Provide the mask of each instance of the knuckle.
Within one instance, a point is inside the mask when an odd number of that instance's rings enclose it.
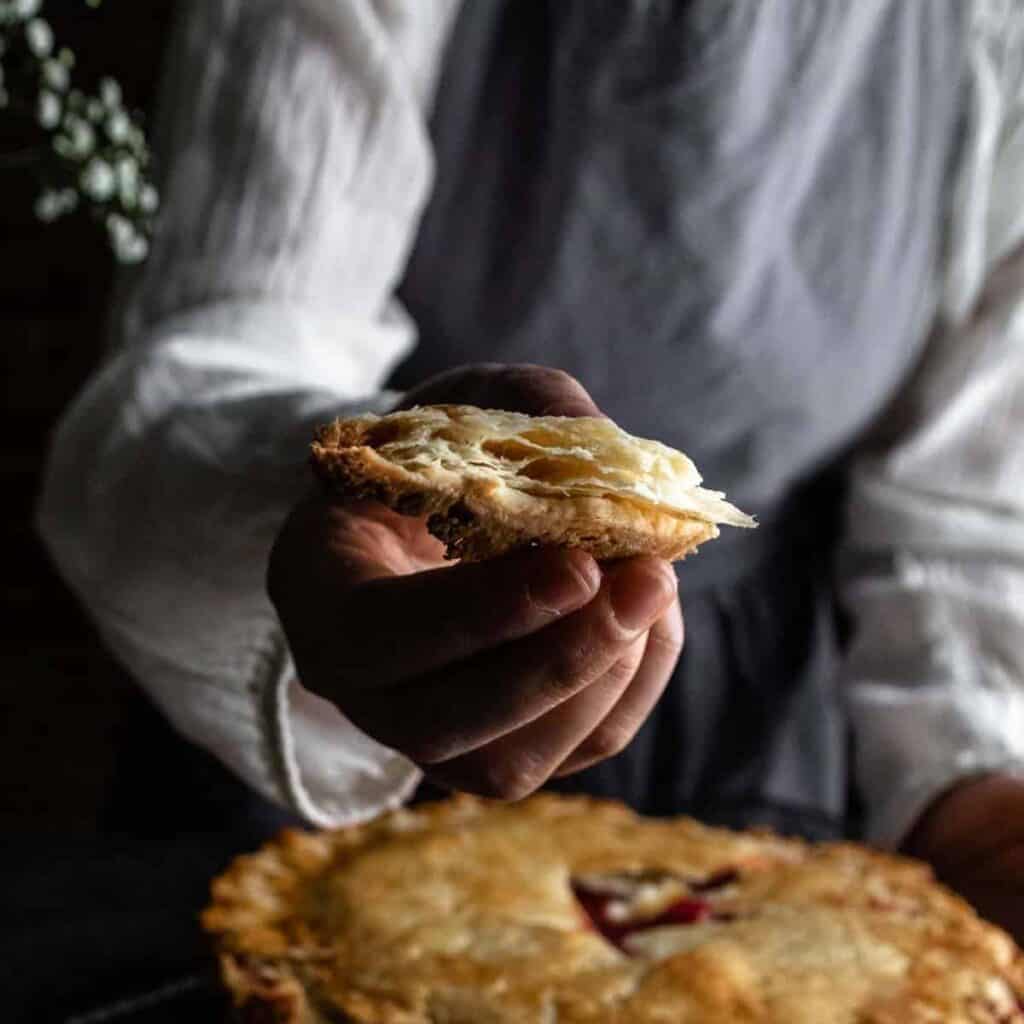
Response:
[[[492,375],[488,389],[505,401],[512,401],[518,409],[537,415],[573,415],[588,414],[594,407],[589,394],[580,382],[563,370],[543,365],[524,363],[513,363],[502,366],[499,372]]]
[[[624,750],[632,740],[635,732],[631,725],[623,723],[609,723],[598,727],[584,743],[581,752],[587,757],[596,760],[603,760],[616,756]]]
[[[678,658],[684,648],[684,634],[681,617],[675,616],[678,624],[669,629],[661,630],[652,630],[649,635],[648,645],[649,649],[664,655],[666,659],[674,661]]]
[[[443,763],[451,757],[451,752],[456,743],[448,736],[430,732],[406,734],[389,745],[399,750],[415,763],[422,765],[435,765]]]
[[[613,608],[610,600],[606,599],[596,603],[592,626],[595,648],[603,652],[616,654],[620,656],[624,655],[629,644],[633,639],[633,635],[628,633],[620,622]]]
[[[516,801],[533,793],[543,783],[543,776],[530,759],[504,756],[483,761],[477,774],[478,791],[489,798],[507,801]]]
[[[547,656],[550,684],[555,693],[574,692],[580,685],[608,672],[620,672],[633,676],[636,666],[635,660],[629,658],[630,640],[624,635],[609,607],[596,609],[574,634],[552,648]]]
[[[552,691],[558,694],[575,690],[581,679],[586,673],[586,667],[589,660],[587,646],[583,644],[567,642],[557,645],[551,652],[549,658],[549,685]]]
[[[559,402],[589,403],[590,397],[583,385],[575,378],[561,370],[551,370],[544,374],[538,381],[539,388],[554,401]]]
[[[566,371],[552,367],[539,367],[535,372],[540,380],[556,388],[571,390],[577,389],[582,390],[582,386],[578,380]]]
[[[574,396],[587,394],[583,386],[574,376],[559,368],[530,364],[512,364],[507,370],[508,377],[518,384],[531,386],[556,395],[568,393]]]
[[[641,637],[628,648],[624,656],[617,661],[608,671],[607,676],[609,683],[620,688],[631,681],[637,673],[643,661],[648,648],[649,634]]]
[[[539,379],[555,371],[550,367],[540,364],[525,362],[515,362],[502,364],[502,372],[509,378],[522,378]]]

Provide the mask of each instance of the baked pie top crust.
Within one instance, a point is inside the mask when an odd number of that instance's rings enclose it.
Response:
[[[1024,1024],[1024,966],[1010,937],[979,919],[965,903],[933,882],[926,866],[849,844],[811,845],[761,832],[739,833],[709,828],[689,819],[647,820],[616,803],[542,795],[512,806],[467,797],[392,813],[368,825],[323,833],[288,832],[256,854],[240,858],[215,883],[203,925],[217,940],[223,976],[246,1020],[297,1022],[357,1021],[366,1024],[660,1022],[828,1024]]]
[[[320,429],[312,447],[312,466],[330,491],[348,498],[373,497],[404,513],[427,516],[430,529],[448,544],[449,556],[471,560],[487,558],[530,543],[572,544],[603,558],[652,553],[670,559],[680,558],[718,533],[717,524],[751,527],[754,521],[724,500],[722,493],[702,489],[700,475],[690,458],[658,442],[632,437],[609,420],[595,417],[539,417],[467,406],[425,406],[380,417],[366,416],[336,421]]]

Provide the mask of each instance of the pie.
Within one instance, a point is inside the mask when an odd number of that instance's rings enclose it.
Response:
[[[474,562],[529,545],[548,544],[581,547],[600,559],[649,554],[674,561],[718,534],[718,523],[750,528],[755,522],[723,499],[723,494],[701,488],[701,476],[689,457],[658,442],[634,438],[609,420],[595,417],[542,417],[464,406],[424,406],[379,417],[371,415],[338,420],[320,429],[312,446],[312,466],[329,491],[345,499],[374,498],[407,515],[426,516],[429,530],[446,543],[448,556]]]
[[[925,866],[848,843],[813,845],[760,832],[734,832],[706,827],[688,818],[661,820],[639,817],[620,804],[542,794],[515,805],[464,797],[391,813],[369,824],[331,832],[288,832],[259,852],[239,859],[215,883],[203,925],[216,939],[223,976],[243,1020],[289,1024],[561,1024],[653,1022],[724,1024],[1024,1024],[1024,964],[1009,936],[979,919],[965,903],[935,883]]]

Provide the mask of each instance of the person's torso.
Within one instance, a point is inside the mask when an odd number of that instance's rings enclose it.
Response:
[[[561,367],[579,378],[603,409],[629,431],[674,445],[692,455],[708,483],[763,520],[759,531],[729,531],[681,567],[690,638],[678,676],[637,743],[584,787],[618,793],[653,811],[694,809],[724,821],[764,820],[771,794],[835,821],[842,812],[845,758],[842,712],[828,678],[835,659],[826,569],[836,493],[813,483],[890,400],[922,348],[932,311],[947,184],[960,109],[963,8],[951,0],[473,0],[465,5],[448,49],[433,121],[438,176],[400,294],[421,330],[418,348],[395,376],[400,387],[466,361],[533,362]],[[725,804],[755,809],[732,815]]]
[[[556,365],[578,376],[606,411],[627,428],[691,452],[709,480],[755,511],[768,511],[790,486],[846,445],[884,404],[920,350],[930,315],[946,173],[958,115],[961,43],[960,4],[923,0],[593,0],[468,2],[448,50],[434,118],[438,180],[400,294],[420,327],[421,343],[397,378],[404,383],[445,367],[472,360],[533,361]]]

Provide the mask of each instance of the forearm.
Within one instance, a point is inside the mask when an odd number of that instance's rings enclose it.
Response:
[[[872,837],[893,845],[903,840],[918,818],[950,789],[986,774],[1019,774],[1024,768],[1024,450],[1024,221],[1020,127],[1024,100],[1024,13],[1013,5],[972,7],[968,18],[963,132],[951,181],[952,201],[939,273],[937,315],[921,365],[894,404],[884,432],[858,460],[852,479],[843,589],[856,628],[843,680],[852,713],[859,782],[867,800]]]
[[[945,791],[962,781],[989,774],[1020,775],[1024,772],[1024,679],[1017,638],[1024,634],[1024,575],[1010,566],[965,565],[963,559],[904,553],[848,580],[846,588],[847,605],[856,617],[857,627],[842,679],[854,733],[857,778],[868,809],[868,836],[886,847],[899,845],[927,807]]]
[[[379,390],[415,334],[392,298],[431,188],[432,157],[425,119],[456,0],[398,4],[197,0],[183,7],[180,28],[168,59],[159,136],[163,205],[152,251],[121,317],[122,346],[74,403],[57,430],[40,507],[39,524],[59,566],[95,617],[112,648],[187,737],[213,751],[255,787],[325,825],[360,816],[401,797],[416,780],[410,765],[369,742],[333,709],[307,701],[295,678],[287,645],[264,589],[266,562],[276,530],[309,484],[305,455],[315,426],[336,415],[388,403]]]
[[[341,412],[386,407],[394,397],[380,391],[357,397],[330,377],[329,370],[339,364],[348,380],[370,382],[341,359],[317,367],[312,355],[304,370],[301,346],[286,338],[286,321],[231,318],[246,340],[247,360],[228,358],[239,339],[198,333],[198,322],[168,324],[162,337],[114,359],[68,411],[57,430],[39,510],[39,527],[63,573],[93,615],[109,645],[186,736],[213,751],[253,787],[325,824],[370,814],[407,793],[416,775],[404,760],[372,744],[330,707],[315,707],[299,692],[280,626],[264,591],[265,563],[278,526],[309,485],[305,456],[314,426]],[[281,358],[274,359],[270,338],[277,338]],[[209,314],[203,321],[210,330],[218,318]],[[377,340],[382,349],[390,342],[385,331]],[[405,345],[408,334],[389,343]]]

